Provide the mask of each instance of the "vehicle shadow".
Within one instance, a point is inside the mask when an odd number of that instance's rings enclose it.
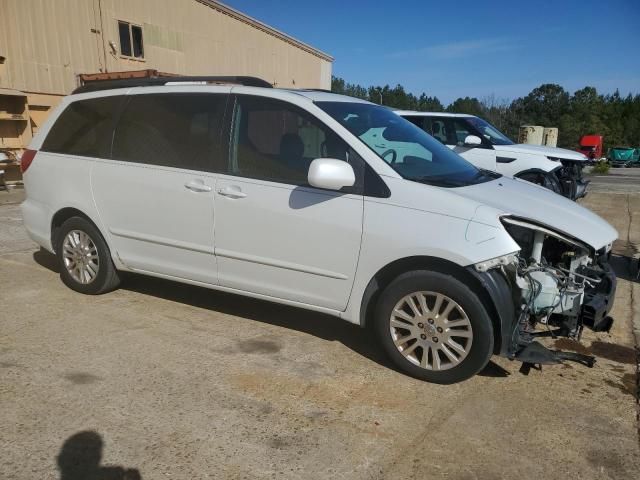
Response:
[[[280,327],[308,334],[327,341],[337,341],[359,354],[387,368],[395,368],[378,347],[371,329],[364,329],[335,317],[321,313],[262,300],[157,278],[138,275],[129,275],[121,288],[141,294],[190,305],[220,313]]]
[[[64,443],[57,457],[57,463],[60,474],[60,480],[142,480],[141,475],[137,469],[124,468],[120,466],[101,466],[102,454],[104,444],[101,436],[93,431],[82,431],[71,436]]]
[[[188,305],[246,319],[293,330],[311,335],[327,341],[336,341],[366,358],[382,366],[404,374],[388,358],[379,346],[372,330],[355,325],[330,315],[243,296],[144,275],[126,274],[120,288],[141,294]],[[33,254],[34,261],[53,272],[59,273],[56,257],[44,249]],[[479,375],[496,378],[507,377],[510,373],[493,362],[489,363]]]
[[[55,273],[60,274],[57,257],[41,247],[38,251],[34,252],[33,257],[34,261],[40,265]]]
[[[639,260],[629,256],[617,254],[612,254],[610,260],[610,264],[614,271],[618,279],[620,279],[632,282],[640,282],[640,267]]]

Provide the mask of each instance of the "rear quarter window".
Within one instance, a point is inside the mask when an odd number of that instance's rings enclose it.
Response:
[[[109,158],[113,135],[114,117],[124,96],[109,96],[105,97],[77,101],[70,103],[58,118],[47,135],[42,147],[42,151],[72,155],[105,158]]]
[[[118,122],[113,143],[113,159],[149,165],[179,168],[202,171],[217,171],[223,168],[222,156],[224,149],[221,139],[222,126],[228,95],[222,94],[161,93],[132,95]]]

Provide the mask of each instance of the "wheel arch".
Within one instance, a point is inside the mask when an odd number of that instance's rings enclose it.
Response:
[[[58,241],[58,237],[60,229],[64,223],[64,222],[73,217],[80,217],[90,222],[100,233],[105,241],[106,243],[107,241],[106,237],[95,221],[88,215],[84,212],[74,207],[65,207],[60,209],[52,216],[51,223],[51,241],[54,254]]]
[[[371,324],[372,317],[380,294],[392,281],[400,275],[411,271],[426,270],[450,275],[469,286],[482,302],[491,319],[494,333],[494,353],[500,353],[503,349],[503,326],[505,322],[503,308],[497,305],[496,295],[489,291],[480,276],[475,275],[468,269],[448,260],[429,256],[411,256],[396,260],[384,266],[372,277],[364,291],[361,301],[360,312],[360,324],[363,328]]]
[[[552,173],[561,168],[561,166],[559,166],[555,168],[555,169],[547,171],[540,168],[529,168],[519,171],[513,175],[516,178],[521,178],[526,175],[529,174],[533,174],[546,175],[550,173]]]

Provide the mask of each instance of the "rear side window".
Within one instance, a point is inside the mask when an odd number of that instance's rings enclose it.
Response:
[[[452,136],[452,127],[448,117],[425,117],[422,127],[424,131],[425,131],[444,144],[454,144]]]
[[[468,135],[478,135],[470,127],[466,121],[455,117],[405,117],[410,121],[438,140],[443,144],[450,145],[464,146],[464,141]]]
[[[109,158],[113,131],[113,120],[123,96],[110,96],[72,102],[58,118],[48,134],[42,146],[43,151],[72,155]]]
[[[423,126],[425,118],[426,117],[420,116],[403,116],[403,119],[404,118],[420,128],[424,130],[425,130],[424,126]]]
[[[113,147],[113,159],[151,165],[180,168],[203,171],[218,171],[222,161],[221,129],[227,98],[226,94],[146,94],[132,96],[123,113],[116,129]]]

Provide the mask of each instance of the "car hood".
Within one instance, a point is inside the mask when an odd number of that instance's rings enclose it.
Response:
[[[522,153],[542,155],[549,157],[571,160],[578,161],[587,161],[588,159],[585,155],[580,152],[560,148],[525,144],[515,144],[511,145],[495,145],[494,147],[496,151],[505,152]]]
[[[597,250],[610,244],[618,237],[617,231],[607,222],[591,211],[570,200],[547,189],[522,180],[501,177],[500,179],[471,186],[454,189],[458,194],[499,211],[499,215],[512,215],[538,223],[558,232],[582,241]]]

